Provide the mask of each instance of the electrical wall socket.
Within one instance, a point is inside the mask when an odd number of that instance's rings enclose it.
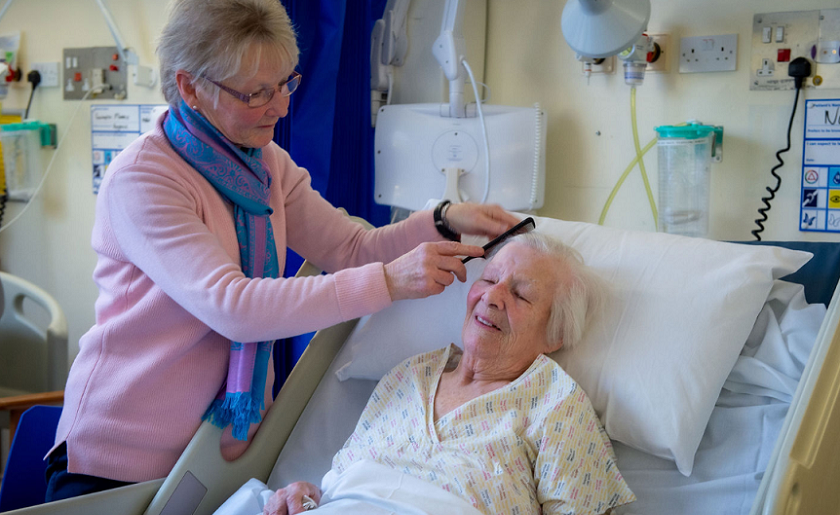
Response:
[[[40,63],[32,63],[32,70],[36,70],[40,73],[41,81],[38,87],[58,87],[60,83],[59,69],[61,65],[57,62],[44,62]]]
[[[671,39],[669,34],[647,34],[653,39],[654,43],[658,44],[660,48],[660,56],[656,61],[647,63],[646,73],[670,73],[671,51]]]
[[[687,73],[729,71],[736,71],[737,61],[737,34],[728,34],[730,35],[701,36],[681,38],[679,60],[679,73]]]
[[[773,60],[765,57],[762,61],[762,67],[756,71],[757,76],[762,77],[770,77],[774,76],[775,72],[775,68]]]

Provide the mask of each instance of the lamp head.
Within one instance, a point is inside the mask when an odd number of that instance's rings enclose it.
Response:
[[[617,54],[634,45],[647,27],[650,15],[650,0],[568,0],[564,8],[561,20],[561,27],[565,40],[575,53],[590,58],[602,58]]]

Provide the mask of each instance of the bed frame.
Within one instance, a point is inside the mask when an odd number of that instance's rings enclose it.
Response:
[[[247,451],[235,462],[227,462],[222,458],[219,444],[223,430],[204,422],[167,478],[127,486],[112,490],[10,512],[7,515],[104,515],[113,513],[117,505],[121,513],[132,515],[176,515],[185,514],[210,515],[247,480],[254,478],[266,482],[281,451],[311,396],[357,322],[353,320],[317,332],[281,390]],[[835,287],[826,315],[772,455],[751,512],[755,515],[835,513],[840,505],[840,489],[836,486],[840,473],[840,447],[837,443],[840,428],[840,287]],[[312,265],[305,263],[296,276],[315,275],[320,272]],[[835,281],[838,270],[832,270]]]

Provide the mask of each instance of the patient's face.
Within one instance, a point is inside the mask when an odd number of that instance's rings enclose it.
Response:
[[[480,279],[473,284],[467,298],[467,314],[462,332],[462,337],[465,351],[484,359],[492,358],[514,367],[528,366],[540,354],[554,350],[547,340],[546,333],[554,293],[561,278],[557,261],[520,243],[511,243],[501,249],[485,268]]]

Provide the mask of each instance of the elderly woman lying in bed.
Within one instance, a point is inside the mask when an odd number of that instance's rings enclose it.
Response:
[[[322,502],[318,512],[354,513],[353,506],[361,513],[429,513],[491,513],[598,514],[636,499],[618,472],[609,440],[583,390],[547,354],[581,339],[588,313],[599,304],[603,294],[602,285],[588,270],[575,250],[535,232],[514,238],[489,261],[479,280],[472,285],[467,298],[467,313],[462,332],[463,350],[454,345],[408,359],[388,373],[377,385],[352,435],[333,459],[332,470],[323,478],[323,500],[316,485],[300,481],[277,491],[266,504],[264,513],[297,513]],[[304,506],[304,494],[315,501]]]

